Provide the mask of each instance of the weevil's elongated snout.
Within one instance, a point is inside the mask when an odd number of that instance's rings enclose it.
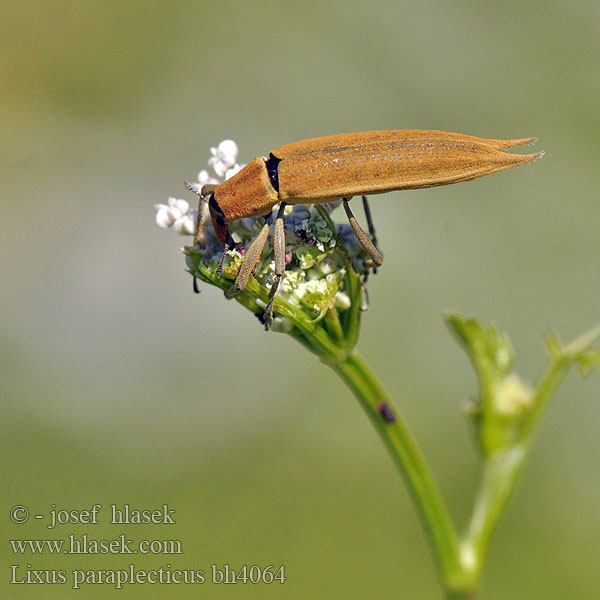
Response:
[[[218,203],[216,202],[214,193],[210,195],[209,206],[209,211],[216,236],[221,246],[225,248],[226,244],[230,238],[230,233],[227,221]]]

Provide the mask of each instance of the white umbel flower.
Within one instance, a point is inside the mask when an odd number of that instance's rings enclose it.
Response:
[[[173,225],[173,229],[180,235],[193,235],[195,230],[195,223],[193,218],[191,214],[187,214],[178,219],[177,219]]]
[[[218,178],[211,175],[208,170],[203,169],[198,173],[196,182],[187,185],[199,194],[204,185],[218,185],[239,172],[246,164],[237,164],[238,146],[234,140],[225,140],[210,149],[212,156],[208,161]],[[167,204],[156,204],[156,222],[159,227],[166,229],[171,228],[181,235],[193,235],[195,230],[196,210],[191,210],[187,201],[170,197]]]
[[[155,209],[157,210],[156,219],[157,225],[162,228],[169,228],[175,225],[179,221],[185,217],[189,218],[190,205],[186,200],[170,197],[167,204],[156,204]]]
[[[229,169],[235,165],[238,153],[238,148],[236,143],[232,140],[223,140],[216,148],[212,146],[211,151],[212,157],[209,159],[208,163],[219,177],[223,177]]]

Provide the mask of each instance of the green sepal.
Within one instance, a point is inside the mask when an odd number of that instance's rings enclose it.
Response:
[[[556,334],[551,334],[546,337],[545,341],[546,347],[552,359],[556,362],[564,360],[576,364],[579,372],[582,377],[586,377],[592,373],[595,369],[600,368],[600,348],[591,346],[600,338],[600,326],[582,335],[568,345],[564,345]]]
[[[477,374],[479,385],[479,399],[471,404],[467,414],[476,425],[481,449],[486,454],[510,446],[518,435],[520,423],[530,408],[533,394],[531,390],[512,370],[515,357],[513,346],[508,336],[500,331],[495,325],[476,318],[467,317],[454,313],[448,313],[444,316],[447,325],[467,354]]]

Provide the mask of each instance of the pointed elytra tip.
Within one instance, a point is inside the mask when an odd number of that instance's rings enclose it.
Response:
[[[508,165],[511,166],[517,166],[526,164],[531,163],[538,160],[544,155],[544,150],[536,153],[527,154],[503,153]]]
[[[535,143],[539,139],[536,137],[530,137],[528,138],[524,138],[508,140],[489,140],[493,146],[497,149],[507,149],[522,145]]]
[[[520,155],[528,158],[527,162],[532,162],[536,161],[542,157],[544,156],[545,152],[543,151],[538,151],[540,152],[524,155]]]

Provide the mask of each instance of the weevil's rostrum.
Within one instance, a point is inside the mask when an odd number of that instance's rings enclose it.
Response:
[[[278,236],[283,237],[284,206],[288,204],[320,204],[343,199],[347,216],[358,239],[371,258],[373,267],[381,265],[383,260],[374,243],[374,230],[369,219],[369,236],[363,231],[347,205],[350,198],[399,190],[424,188],[462,182],[534,161],[544,153],[521,154],[504,152],[513,147],[531,142],[536,138],[525,138],[506,140],[480,138],[469,135],[431,130],[388,130],[334,135],[287,144],[274,149],[267,158],[256,158],[235,175],[221,184],[204,186],[199,194],[202,202],[207,200],[216,235],[226,251],[234,245],[227,225],[241,218],[265,216],[267,220],[261,233],[247,255],[232,292],[243,290],[268,238],[272,208],[277,204],[282,203],[274,226]],[[271,300],[266,312],[266,326],[270,321],[274,295],[284,271],[282,256],[276,256],[276,278],[271,290]],[[279,240],[277,247],[280,254],[285,252],[285,241]],[[200,231],[196,231],[196,240],[200,239]]]

